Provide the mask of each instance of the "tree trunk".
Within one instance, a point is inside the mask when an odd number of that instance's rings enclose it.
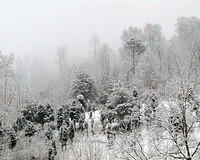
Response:
[[[128,70],[126,76],[127,84],[127,88],[129,88],[129,84],[130,76],[129,78],[131,70]]]
[[[134,76],[135,74],[135,51],[133,47],[132,60],[132,72]]]
[[[7,105],[7,74],[5,74],[5,79],[4,86],[5,84],[4,88],[5,86],[4,91],[4,104]]]
[[[161,55],[160,50],[158,52],[160,64],[159,71],[160,69],[160,74],[161,76],[162,66],[162,59]]]
[[[188,128],[186,118],[186,114],[185,116],[186,112],[186,110],[184,107],[182,112],[183,120],[182,119],[183,126],[183,133],[185,144],[186,151],[187,153],[187,157],[190,157],[188,158],[187,159],[187,160],[191,160],[190,155],[191,157],[190,152],[188,141]],[[185,108],[186,106],[186,101],[184,106]]]
[[[171,74],[171,69],[170,60],[170,56],[168,54],[168,75],[170,78]]]

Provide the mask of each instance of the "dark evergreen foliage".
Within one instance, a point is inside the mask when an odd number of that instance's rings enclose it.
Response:
[[[30,137],[32,137],[37,131],[34,126],[31,122],[28,122],[25,130],[25,136]]]
[[[62,125],[64,119],[64,115],[63,108],[61,108],[58,110],[57,117],[57,129],[59,130]]]
[[[55,140],[52,140],[52,143],[50,149],[49,147],[48,156],[48,160],[54,160],[56,155],[57,155],[57,149]]]
[[[63,123],[63,124],[60,129],[60,132],[59,139],[61,143],[61,145],[62,151],[64,148],[65,146],[66,148],[66,144],[69,138],[69,129],[67,125],[68,124]]]
[[[105,105],[107,102],[109,96],[110,95],[105,92],[103,92],[99,98],[98,103],[101,104]]]
[[[37,105],[36,104],[32,104],[27,106],[26,107],[22,112],[22,116],[24,116],[27,121],[35,122],[33,121],[35,121],[35,117],[37,112]]]
[[[74,135],[75,137],[75,129],[73,123],[70,123],[69,130],[69,137],[72,143],[73,143]]]
[[[82,113],[84,113],[84,108],[80,105],[77,104],[76,101],[73,101],[71,106],[70,109],[69,113],[70,111],[69,115],[72,121],[78,122]]]
[[[52,128],[48,127],[47,131],[45,132],[45,136],[46,136],[48,140],[52,140],[53,138],[53,132]]]
[[[18,117],[15,123],[14,122],[13,128],[15,131],[15,132],[23,130],[26,126],[27,123],[25,117],[21,116],[23,117]]]
[[[38,123],[42,125],[42,126],[46,123],[52,121],[54,121],[54,112],[50,105],[48,103],[46,106],[40,105],[39,106],[35,105],[28,105],[22,112],[22,117],[24,117],[26,121],[29,121],[34,123]]]
[[[15,131],[11,129],[10,128],[7,132],[9,139],[8,145],[10,149],[12,149],[16,146],[17,142],[17,135]]]
[[[134,38],[132,38],[126,42],[125,48],[132,49],[133,51],[129,53],[132,54],[136,54],[134,53],[140,54],[144,52],[145,51],[145,47],[142,42],[141,40]]]

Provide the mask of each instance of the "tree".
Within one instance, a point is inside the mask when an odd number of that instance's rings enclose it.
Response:
[[[54,121],[54,116],[51,114],[53,114],[53,110],[50,108],[49,107],[51,106],[47,105],[48,106],[39,105],[37,108],[37,112],[34,120],[35,122],[41,124],[43,129],[44,124],[51,121]]]
[[[15,131],[15,132],[23,130],[26,126],[27,124],[25,117],[21,116],[23,117],[18,117],[16,121],[13,126],[13,128]]]
[[[158,131],[163,135],[156,134],[159,138],[156,140],[154,140],[155,146],[159,154],[164,157],[170,157],[176,159],[191,160],[199,157],[199,153],[200,141],[196,136],[194,130],[199,131],[199,127],[197,127],[198,122],[199,118],[195,111],[200,107],[198,103],[199,94],[197,90],[199,86],[197,82],[197,77],[190,73],[188,73],[183,75],[181,80],[174,84],[177,85],[173,86],[173,90],[176,90],[176,97],[174,97],[174,102],[164,106],[161,108],[157,115],[160,115],[157,117],[158,123],[157,122]],[[163,143],[167,144],[169,145],[164,147],[166,148],[162,148]],[[164,140],[162,144],[160,142]]]
[[[17,142],[17,134],[15,133],[16,132],[11,129],[10,128],[7,132],[7,134],[9,138],[9,148],[12,149],[16,146]]]
[[[58,110],[57,117],[57,129],[59,130],[63,123],[64,119],[64,113],[63,108],[61,108]]]
[[[34,136],[34,135],[37,131],[32,123],[33,122],[28,122],[25,130],[25,136],[30,137]]]
[[[128,47],[127,43],[132,39],[141,40],[143,44],[144,40],[144,36],[142,30],[135,27],[136,28],[129,27],[128,29],[124,30],[121,36],[122,43],[122,47],[120,49],[120,55],[121,59],[120,60],[122,64],[123,64],[121,68],[122,68],[123,75],[126,75],[124,80],[127,82],[127,86],[129,87],[130,79],[132,78],[129,76],[133,75],[134,77],[135,66],[137,63],[137,58],[135,54],[133,56],[133,49]],[[117,65],[119,65],[118,63]],[[134,74],[131,74],[132,73]]]
[[[74,123],[75,124],[75,123],[80,121],[82,113],[83,114],[84,114],[84,110],[83,106],[78,103],[75,101],[73,101],[72,104],[69,109],[69,116]],[[75,126],[77,125],[73,125]]]
[[[43,127],[45,123],[49,122],[54,121],[54,112],[50,105],[48,104],[44,106],[42,105],[37,106],[36,104],[32,104],[27,106],[26,106],[22,112],[22,117],[24,117],[26,121],[29,121],[35,123],[41,124],[42,126]]]
[[[112,92],[108,98],[106,105],[106,110],[103,116],[107,115],[108,119],[116,119],[121,122],[123,122],[124,123],[119,125],[122,125],[126,123],[127,126],[124,128],[126,132],[128,129],[129,131],[133,128],[132,127],[136,128],[140,126],[141,122],[140,121],[141,114],[140,113],[140,104],[138,103],[137,96],[134,91],[134,96],[131,96],[128,91],[128,90],[120,88],[118,89],[117,89],[113,92]],[[127,119],[128,117],[128,121],[127,123]],[[126,120],[125,118],[126,116]]]
[[[130,27],[126,30],[124,30],[121,36],[121,40],[122,40],[124,46],[131,38],[136,37],[134,38],[139,39],[143,41],[144,40],[144,36],[142,30],[135,27],[133,28],[134,27]]]
[[[16,107],[11,107],[15,104],[16,92],[15,75],[13,66],[14,62],[14,56],[13,54],[5,55],[0,52],[0,95],[1,93],[0,99],[0,103],[2,107],[0,108],[0,112],[1,112],[3,117],[2,121],[2,125],[5,126],[14,118],[12,117],[15,116],[16,116]],[[14,115],[12,116],[9,115]]]
[[[198,61],[198,56],[196,57],[194,53],[194,48],[196,48],[200,43],[200,19],[199,19],[195,17],[181,17],[177,19],[176,29],[177,35],[177,42],[178,46],[175,46],[177,51],[177,53],[181,62],[182,63],[183,63],[186,70],[187,70],[191,67],[191,63],[197,66],[192,66],[199,69],[199,65],[196,65],[196,64],[200,63]]]
[[[145,89],[145,91],[140,98],[141,98],[142,103],[144,103],[145,104],[144,109],[144,119],[148,128],[149,128],[149,126],[155,123],[156,119],[156,112],[159,104],[158,100],[158,96],[156,92],[154,91],[156,90],[149,89]]]
[[[192,53],[194,56],[194,60],[196,57],[197,64],[198,62],[198,67],[197,67],[199,71],[200,69],[200,42],[195,44],[194,44],[192,49]]]
[[[58,86],[60,88],[56,88],[58,89],[57,97],[58,95],[57,99],[60,101],[64,102],[64,98],[66,98],[62,95],[65,95],[66,91],[70,88],[71,82],[71,78],[70,80],[71,76],[70,71],[69,57],[66,47],[59,47],[57,50],[57,62],[59,70],[59,74],[60,76],[58,80],[59,81]]]
[[[158,63],[157,63],[156,59],[151,59],[153,58],[149,55],[145,54],[141,57],[140,58],[138,64],[136,68],[136,83],[137,87],[142,88],[153,89],[157,89],[159,87],[159,83],[161,80],[161,75],[159,73]]]
[[[14,62],[14,56],[13,54],[7,55],[3,55],[0,51],[0,73],[2,76],[3,78],[4,76],[4,105],[7,105],[8,102],[9,104],[8,99],[8,95],[7,90],[8,82],[9,78],[13,78],[14,73],[12,69],[12,66]]]
[[[131,70],[134,76],[135,73],[135,58],[136,54],[138,55],[142,54],[145,50],[145,48],[141,41],[137,39],[133,38],[131,38],[126,44],[125,48],[126,46],[126,48],[131,50],[130,55],[132,58],[132,68]]]
[[[130,74],[131,72],[134,77],[135,73],[136,61],[136,56],[139,55],[145,51],[145,48],[143,42],[144,42],[144,38],[142,30],[135,28],[129,27],[127,31],[126,29],[122,34],[121,39],[123,43],[123,47],[120,50],[122,59],[129,62],[129,65],[131,65],[131,67],[127,72],[127,67],[129,67],[130,66],[126,66],[126,81],[128,82],[128,86],[129,86]]]
[[[117,105],[121,104],[126,103],[128,102],[129,98],[128,90],[120,88],[121,89],[118,89],[111,93],[109,97],[108,98],[108,102],[107,100],[106,107],[109,109],[114,109],[118,106]]]
[[[164,45],[166,45],[166,41],[164,36],[162,34],[161,29],[162,29],[160,25],[156,24],[152,25],[154,24],[147,24],[144,29],[144,36],[146,49],[147,47],[151,53],[157,56],[158,56],[159,62],[159,67],[160,73],[161,75],[162,67],[162,61],[164,50]]]
[[[100,85],[102,89],[105,89],[106,84],[109,80],[110,68],[110,59],[112,50],[109,47],[105,42],[104,44],[102,44],[99,50],[98,55],[98,65],[99,63],[98,67],[99,65],[101,76],[100,74],[101,85]]]
[[[86,101],[89,100],[92,102],[96,101],[97,95],[97,91],[95,86],[94,81],[86,72],[82,71],[81,71],[77,73],[74,81],[72,87],[71,94],[73,98],[75,98],[79,95],[83,95]]]
[[[94,34],[90,40],[90,51],[89,51],[96,59],[98,51],[98,50],[100,46],[100,37],[99,39],[98,35]]]
[[[27,105],[22,111],[22,116],[25,117],[26,120],[29,121],[34,122],[35,120],[35,116],[37,112],[37,105],[35,104],[29,104],[31,105]]]
[[[104,86],[105,87],[103,87],[98,100],[98,103],[104,105],[107,103],[108,99],[108,98],[112,92],[116,90],[115,85],[116,82],[110,79],[109,79],[105,82]]]
[[[110,62],[112,50],[107,43],[100,43],[100,41],[99,37],[95,34],[91,39],[90,42],[90,49],[89,51],[91,55],[88,59],[89,61],[85,62],[88,64],[85,64],[88,69],[88,73],[95,77],[96,83],[96,87],[101,91],[103,91],[105,83],[108,81],[110,74]]]
[[[85,109],[89,108],[88,107],[83,95],[78,95],[76,99],[79,101],[84,108]]]
[[[181,17],[177,19],[177,25],[176,32],[178,33],[179,39],[181,44],[184,44],[184,48],[190,50],[196,42],[200,43],[200,19],[199,19],[196,17]]]
[[[66,75],[67,77],[66,73],[67,75],[66,71],[67,73],[67,51],[65,47],[61,47],[57,49],[57,54],[59,67],[60,77],[62,80],[66,80]]]

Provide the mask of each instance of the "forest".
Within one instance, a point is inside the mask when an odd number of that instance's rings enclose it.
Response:
[[[0,160],[7,160],[106,160],[171,160],[175,159],[200,160],[200,19],[196,17],[179,17],[176,22],[175,34],[169,39],[165,37],[159,24],[148,23],[142,28],[131,26],[123,30],[120,37],[121,43],[117,50],[112,49],[109,44],[102,41],[98,34],[94,34],[88,41],[89,49],[87,58],[73,60],[66,46],[58,47],[55,55],[55,59],[53,63],[45,61],[41,58],[17,57],[13,54],[6,54],[1,50],[0,55]]]

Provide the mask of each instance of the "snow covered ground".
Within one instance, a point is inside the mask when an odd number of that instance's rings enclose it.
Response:
[[[94,122],[99,123],[100,121],[100,111],[96,111],[91,113],[93,113],[92,119],[93,117],[94,121]],[[85,115],[85,119],[88,123],[90,121],[89,116],[90,112],[86,112]]]
[[[68,144],[66,151],[61,152],[61,149],[59,149],[59,159],[78,160],[84,160],[88,159],[95,160],[120,160],[125,158],[123,157],[131,157],[127,151],[130,150],[130,146],[131,146],[130,142],[134,142],[135,141],[133,133],[129,134],[118,134],[115,140],[114,139],[114,143],[111,147],[108,143],[107,137],[100,129],[101,125],[100,120],[100,115],[99,111],[95,111],[93,115],[95,129],[95,133],[93,136],[90,132],[88,138],[86,133],[76,133],[75,138],[75,142],[72,144],[74,145]],[[156,151],[153,146],[152,142],[153,134],[152,130],[147,130],[144,126],[141,131],[139,133],[140,135],[138,139],[140,144],[142,147],[144,154],[148,155],[149,159],[154,160],[160,160],[160,158],[155,158]],[[166,149],[171,146],[169,142],[167,140],[163,141],[158,145],[163,149]],[[200,129],[195,129],[193,133],[193,136],[200,140]],[[89,112],[87,112],[86,115],[86,120],[89,124],[89,129],[91,124],[91,120],[89,117]],[[140,147],[137,143],[136,147],[136,151],[142,156],[140,148]],[[165,135],[165,133],[161,133],[161,135]],[[130,151],[131,155],[134,151]],[[129,159],[133,159],[135,158],[131,158]]]

